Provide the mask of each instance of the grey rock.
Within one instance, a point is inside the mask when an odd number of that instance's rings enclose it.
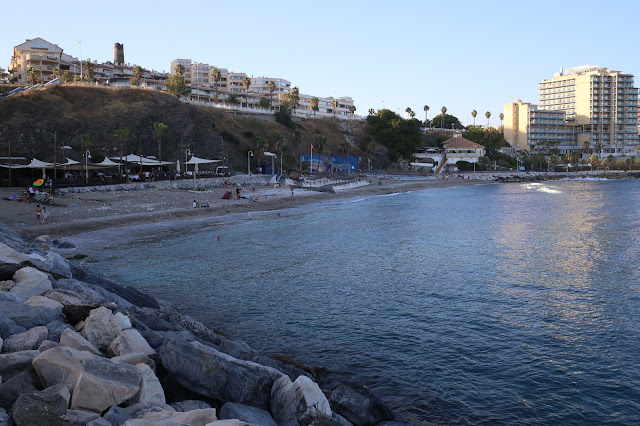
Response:
[[[284,374],[279,371],[250,362],[236,359],[215,349],[196,342],[189,343],[177,340],[167,340],[158,348],[158,356],[163,366],[174,376],[175,380],[183,386],[199,394],[224,401],[250,404],[262,408],[268,408],[271,397],[271,388],[274,382]]]
[[[140,389],[138,393],[129,402],[130,405],[142,402],[150,402],[162,405],[166,405],[166,400],[164,392],[160,382],[151,368],[147,364],[140,363],[135,366],[141,378]]]
[[[116,363],[88,352],[65,347],[51,349],[40,354],[33,360],[33,365],[45,385],[58,384],[64,384],[72,393],[70,408],[97,412],[101,413],[110,406],[120,404],[132,398],[139,390],[140,378],[135,367],[122,363]]]
[[[38,243],[47,243],[51,241],[51,237],[48,235],[43,235],[36,237],[34,241]]]
[[[71,278],[72,276],[70,267],[68,263],[60,254],[52,252],[48,252],[45,257],[44,264],[44,269],[53,275],[55,279],[66,278]]]
[[[22,333],[16,334],[9,337],[4,341],[3,348],[4,353],[16,352],[37,349],[40,345],[48,336],[48,330],[46,326],[37,326]]]
[[[82,351],[87,351],[95,355],[101,355],[100,351],[80,334],[70,329],[65,329],[60,337],[60,346],[70,347],[77,350]]]
[[[0,291],[5,292],[9,292],[9,291],[15,284],[16,283],[12,280],[0,280]]]
[[[42,256],[35,254],[26,254],[18,252],[14,249],[3,242],[0,242],[0,262],[4,263],[15,264],[20,264],[25,261],[39,261],[43,262],[45,260]]]
[[[249,405],[227,402],[222,406],[218,417],[220,420],[229,419],[237,419],[252,424],[264,426],[277,426],[277,424],[269,412]]]
[[[63,319],[62,313],[58,310],[44,307],[35,307],[22,304],[24,300],[20,303],[12,302],[4,300],[0,300],[0,323],[6,318],[12,320],[13,325],[17,325],[25,329],[29,329],[37,326],[46,325],[50,322]],[[0,293],[6,295],[7,293]]]
[[[120,285],[108,279],[92,274],[87,273],[84,277],[78,278],[86,282],[101,287],[109,292],[114,294],[122,298],[132,304],[139,307],[147,307],[155,309],[159,309],[160,306],[156,300],[152,297],[132,287]]]
[[[48,340],[44,340],[38,348],[39,353],[40,352],[43,352],[49,349],[51,349],[55,347],[59,347],[60,346],[58,343]]]
[[[100,415],[96,413],[79,410],[67,410],[66,414],[69,419],[73,424],[82,426],[86,426],[89,422],[99,419]]]
[[[86,295],[76,293],[76,291],[62,288],[55,288],[46,294],[46,298],[47,297],[58,302],[64,306],[92,306],[96,307],[99,306],[99,303],[89,303],[89,301],[93,301],[94,297],[86,297]],[[59,286],[61,281],[72,281],[70,280],[60,280],[57,284]],[[97,296],[96,299],[100,299]]]
[[[26,328],[19,326],[12,320],[8,318],[2,317],[2,314],[0,312],[0,338],[7,338],[14,334],[17,334],[26,331]]]
[[[114,426],[120,426],[130,419],[129,414],[125,410],[125,409],[118,406],[114,405],[103,415],[104,419],[110,422]]]
[[[57,247],[63,249],[70,249],[75,248],[77,247],[73,244],[69,242],[62,242],[58,244]]]
[[[112,426],[112,423],[101,417],[99,417],[99,418],[90,422],[85,425],[87,426]]]
[[[149,356],[154,356],[156,352],[138,331],[130,328],[121,332],[112,342],[109,346],[109,352],[117,356],[125,355],[133,353],[143,353]]]
[[[2,350],[4,340],[0,337],[0,352],[1,354]]]
[[[62,310],[63,305],[56,301],[44,296],[31,296],[23,303],[30,306],[38,306]]]
[[[332,416],[331,418],[332,422],[338,425],[347,426],[352,426],[354,425],[345,418],[334,411],[332,411]]]
[[[0,407],[0,426],[12,426],[12,422],[9,416],[4,408]]]
[[[154,402],[142,402],[125,408],[126,414],[132,419],[140,419],[148,413],[153,412],[166,411],[170,411],[174,410],[171,406],[164,404],[158,404]]]
[[[156,368],[156,364],[154,360],[150,358],[146,355],[142,353],[130,353],[130,354],[119,356],[113,357],[110,359],[114,362],[121,362],[132,365],[136,365],[142,363],[147,365],[155,372]]]
[[[13,293],[7,292],[3,292],[1,293],[0,294],[0,301],[6,302],[17,303],[24,303],[27,299],[27,297],[21,296]]]
[[[112,342],[122,331],[120,320],[113,315],[111,310],[105,307],[101,307],[91,311],[90,315],[86,318],[84,327],[82,331],[83,336],[96,347],[102,350],[107,349]]]
[[[0,374],[3,378],[3,380],[7,380],[19,373],[31,367],[33,359],[40,353],[36,350],[28,350],[26,351],[16,352],[5,354],[0,354]]]
[[[152,421],[154,425],[156,425],[168,420],[175,420],[178,425],[183,425],[204,426],[217,420],[215,408],[209,408],[207,409],[193,410],[188,412],[162,411],[148,413],[143,416],[143,420],[147,420]]]
[[[287,375],[274,382],[271,395],[271,411],[275,420],[278,422],[298,421],[302,426],[308,425],[315,420],[331,420],[331,409],[328,401],[318,385],[309,378],[305,376],[299,376],[293,383]]]
[[[11,280],[13,276],[18,269],[20,269],[19,265],[15,263],[5,263],[0,261],[0,281]]]
[[[46,274],[32,267],[24,267],[14,273],[13,280],[16,284],[11,288],[10,293],[19,295],[27,298],[33,296],[46,294],[49,291],[53,289],[51,282]]]
[[[200,409],[212,408],[211,405],[204,401],[198,400],[185,400],[183,401],[175,402],[170,404],[175,410],[181,412],[185,412]]]
[[[395,416],[392,410],[386,406],[383,401],[374,395],[367,389],[359,385],[345,383],[333,390],[329,398],[332,408],[339,414],[354,424],[363,425],[374,425],[386,420],[394,420]]]
[[[39,379],[34,369],[31,367],[26,370],[14,376],[10,379],[0,384],[0,392],[4,394],[17,399],[23,393],[33,392],[42,390]]]
[[[63,332],[68,329],[73,331],[73,329],[70,325],[65,323],[61,321],[54,321],[47,324],[47,327],[49,331],[48,340],[58,343]]]
[[[84,320],[77,322],[74,326],[74,330],[78,332],[79,332],[84,328],[84,324],[85,324]]]
[[[31,426],[36,425],[59,426],[69,426],[73,425],[66,416],[68,401],[66,397],[69,394],[68,389],[61,385],[57,385],[48,388],[42,391],[23,394],[17,399],[10,411],[10,414],[16,426]]]

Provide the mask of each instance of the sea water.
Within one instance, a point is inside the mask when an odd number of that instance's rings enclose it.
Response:
[[[265,353],[283,352],[306,364],[325,367],[368,386],[390,404],[401,417],[450,424],[640,424],[640,181],[617,180],[471,185],[320,203],[275,213],[257,213],[91,233],[74,238],[81,251],[99,260],[92,267],[112,278],[169,301],[210,326],[220,328]]]

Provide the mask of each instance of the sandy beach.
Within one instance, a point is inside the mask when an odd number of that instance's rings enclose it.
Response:
[[[436,179],[415,179],[367,177],[363,186],[340,188],[334,193],[296,187],[292,196],[290,186],[278,187],[250,185],[240,176],[231,178],[229,186],[207,188],[203,190],[173,189],[164,182],[157,182],[144,189],[99,191],[93,190],[86,192],[56,194],[52,205],[45,205],[50,214],[49,224],[36,224],[36,202],[28,203],[4,200],[14,194],[20,195],[21,188],[1,188],[0,221],[11,227],[27,240],[44,234],[57,238],[103,229],[192,218],[213,217],[242,212],[269,211],[291,208],[305,204],[340,198],[369,196],[466,184],[477,184],[477,180],[463,180],[453,177],[446,180]],[[230,191],[234,194],[238,186],[246,198],[221,199],[225,192]],[[210,207],[192,208],[194,199],[201,205],[208,203]],[[221,178],[210,178],[216,186],[221,182]],[[200,186],[205,188],[208,179],[201,179]]]

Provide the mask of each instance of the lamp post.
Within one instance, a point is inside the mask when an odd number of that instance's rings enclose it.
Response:
[[[81,82],[83,78],[83,72],[82,49],[82,43],[80,39],[78,42],[80,46],[80,72]]]
[[[189,149],[186,149],[185,152],[185,176],[187,176],[188,169],[188,165],[187,163],[188,159],[188,155],[191,155],[191,153]]]
[[[57,131],[53,133],[54,137],[54,179],[58,178],[57,177],[57,148],[58,150],[57,143]]]
[[[247,157],[248,175],[251,176],[250,163],[250,157],[253,157],[254,155],[252,151],[248,151],[247,156]]]
[[[87,150],[85,154],[85,162],[86,180],[86,184],[88,185],[89,178],[88,169],[88,160],[91,156],[90,151]]]

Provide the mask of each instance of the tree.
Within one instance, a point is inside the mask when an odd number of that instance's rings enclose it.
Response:
[[[336,111],[338,106],[338,102],[335,98],[332,102],[332,105],[334,117],[336,116]]]
[[[299,88],[296,86],[294,86],[289,93],[288,96],[289,101],[294,112],[295,114],[295,111],[298,105],[299,101]]]
[[[499,151],[499,150],[505,143],[503,134],[495,129],[496,128],[477,126],[469,126],[463,134],[463,137],[484,146],[486,151],[487,155],[491,155]]]
[[[368,111],[368,115],[370,116],[374,116],[376,113],[376,111],[372,108],[371,107]]]
[[[412,120],[413,119],[414,119],[416,114],[412,109],[409,114]]]
[[[504,115],[505,114],[501,113],[499,114],[500,124],[501,128],[503,125]]]
[[[181,64],[176,65],[175,74],[182,76],[184,76],[185,71],[185,67]]]
[[[583,143],[584,153],[588,155],[591,153],[590,148],[590,142],[589,140],[585,140]]]
[[[551,166],[555,169],[555,167],[559,162],[559,156],[556,154],[552,154],[549,159],[550,161]]]
[[[490,125],[489,122],[490,116],[491,118],[491,114],[488,110],[487,112],[486,110],[485,115],[488,121],[487,122],[487,127],[491,126]]]
[[[270,108],[271,104],[270,100],[264,97],[261,97],[259,102],[259,106],[262,108],[266,108],[264,109]]]
[[[160,161],[162,160],[161,153],[161,147],[162,137],[168,133],[168,126],[161,122],[155,122],[154,124],[153,122],[153,127],[157,142],[158,148],[158,160]]]
[[[464,128],[462,124],[457,117],[447,114],[443,115],[439,114],[434,116],[431,121],[432,125],[437,125],[437,123],[441,123],[442,128],[446,128],[451,129],[453,124],[454,128],[459,129]]]
[[[120,143],[120,148],[121,156],[125,153],[127,152],[127,142],[131,139],[131,135],[128,129],[124,128],[120,128],[115,130],[114,134],[114,138],[118,140]],[[123,155],[127,155],[129,154],[125,154]]]
[[[138,65],[134,67],[133,71],[135,79],[136,85],[139,85],[142,75],[144,71],[142,67]]]
[[[601,158],[602,152],[603,145],[602,142],[599,141],[595,143],[595,148],[599,158],[600,156]]]
[[[574,166],[574,170],[578,171],[578,165],[580,164],[581,154],[575,151],[570,154],[570,160],[571,162]]]
[[[319,100],[317,97],[313,97],[310,101],[310,105],[313,112],[314,112],[314,117],[316,112],[319,108]]]
[[[216,94],[216,99],[218,96],[218,84],[222,77],[222,75],[220,69],[216,68],[215,67],[212,71],[212,77],[215,83],[214,86],[215,86]]]
[[[441,109],[441,128],[444,128],[444,117],[447,111],[447,109],[444,105]]]
[[[169,76],[165,82],[168,92],[178,98],[181,96],[187,95],[190,92],[186,84],[184,76],[180,74],[176,71],[176,73]]]
[[[356,107],[355,105],[351,105],[350,107],[349,105],[349,109],[353,116],[354,114],[355,116]]]
[[[321,134],[317,134],[315,137],[314,142],[315,147],[317,150],[318,154],[322,154],[324,150],[327,141],[327,137]]]
[[[594,167],[598,165],[599,161],[598,157],[595,155],[591,155],[589,158],[589,163],[591,167],[591,171],[593,171]]]
[[[292,131],[292,138],[295,144],[298,146],[302,139],[302,134],[300,130],[296,129]]]
[[[269,149],[272,150],[277,151],[281,151],[283,147],[285,141],[284,137],[280,132],[276,131],[273,131],[268,134],[266,139],[267,139]]]
[[[94,76],[94,70],[95,66],[94,63],[89,60],[86,60],[83,66],[84,72],[84,74],[88,81],[92,81]]]
[[[609,166],[610,162],[610,161],[609,157],[604,157],[600,162],[601,165],[603,169],[607,170]]]
[[[275,91],[276,85],[274,81],[269,81],[269,84],[268,82],[267,87],[270,93],[270,105],[273,109],[273,92]]]
[[[52,78],[57,78],[61,76],[61,72],[59,68],[55,67],[52,71]],[[0,77],[1,79],[1,74]]]
[[[248,102],[248,91],[251,85],[251,80],[247,75],[242,81],[242,85],[245,90],[245,101],[247,109],[249,107]]]
[[[405,111],[408,117],[409,116],[410,116],[412,112],[412,109],[409,107],[408,106],[405,110]]]
[[[63,72],[62,70],[61,78],[63,82],[68,82],[73,81],[73,76],[69,70],[64,70]]]
[[[28,80],[32,86],[36,84],[39,80],[39,75],[38,77],[39,70],[38,70],[32,66],[30,66],[27,70],[27,76]]]
[[[569,164],[572,162],[572,158],[571,154],[565,154],[563,157],[563,159],[565,163],[565,166],[568,173],[569,170]]]
[[[4,68],[0,67],[0,80],[2,80],[6,78],[9,75]]]
[[[425,127],[428,120],[428,112],[430,108],[428,105],[424,105],[423,110],[425,113]]]
[[[475,127],[476,123],[475,125],[475,120],[477,115],[477,111],[476,110],[472,110],[471,114],[473,118],[473,124]]]
[[[409,158],[413,155],[414,149],[422,144],[423,134],[421,127],[421,123],[417,120],[405,120],[397,114],[387,109],[381,109],[375,115],[371,115],[366,118],[365,132],[372,143],[378,144],[382,150],[386,150],[385,154],[389,160],[394,161],[401,157],[405,158]]]

